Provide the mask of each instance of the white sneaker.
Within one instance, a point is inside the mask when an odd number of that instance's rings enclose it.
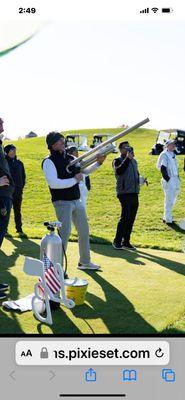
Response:
[[[101,268],[100,265],[95,264],[95,263],[90,262],[87,264],[80,264],[79,262],[77,268],[81,270],[99,270]]]

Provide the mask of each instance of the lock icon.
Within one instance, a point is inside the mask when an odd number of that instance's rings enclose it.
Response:
[[[48,351],[46,347],[44,347],[41,349],[40,358],[43,359],[47,359],[49,356]]]

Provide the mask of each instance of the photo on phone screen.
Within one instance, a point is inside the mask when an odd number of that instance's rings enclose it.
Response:
[[[11,6],[1,15],[0,34],[0,67],[1,85],[0,130],[0,340],[3,395],[9,400],[15,395],[21,400],[45,397],[53,400],[59,398],[115,398],[163,400],[184,400],[183,377],[185,321],[185,131],[184,115],[185,63],[184,53],[185,27],[181,10],[172,3],[152,3],[125,5],[121,2],[85,2],[81,0],[49,4],[30,2]]]

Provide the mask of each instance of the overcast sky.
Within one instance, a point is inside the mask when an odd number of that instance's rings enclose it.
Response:
[[[31,130],[43,135],[52,130],[116,127],[124,123],[129,125],[145,118],[149,117],[151,121],[148,126],[155,128],[185,128],[184,94],[185,90],[185,54],[184,50],[185,36],[185,22],[156,22],[152,21],[144,22],[118,22],[56,22],[46,24],[34,38],[19,48],[0,59],[1,92],[0,103],[0,112],[5,121],[6,134],[11,137],[22,136]]]

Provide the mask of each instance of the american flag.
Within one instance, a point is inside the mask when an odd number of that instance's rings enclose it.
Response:
[[[53,264],[52,263],[49,259],[45,253],[44,254],[43,261],[45,269],[45,278],[46,284],[54,295],[55,294],[61,289],[61,285],[60,282],[55,273]],[[44,293],[44,289],[42,285],[42,280],[43,279],[39,278],[39,286],[40,290]]]

